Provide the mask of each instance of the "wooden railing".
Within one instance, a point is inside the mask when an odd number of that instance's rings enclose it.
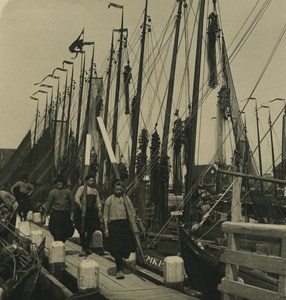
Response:
[[[222,255],[220,260],[226,264],[225,276],[219,285],[218,288],[222,293],[224,300],[231,299],[243,299],[241,298],[257,300],[286,299],[286,225],[259,224],[235,222],[223,222],[222,229],[228,236],[228,246]],[[268,237],[278,238],[280,242],[281,252],[280,256],[263,255],[255,253],[240,250],[240,238],[245,235],[245,236],[250,235],[253,237]],[[239,276],[239,267],[244,267],[265,272],[265,276],[269,273],[277,274],[279,278],[277,281],[277,290],[275,287],[275,291],[244,283]]]

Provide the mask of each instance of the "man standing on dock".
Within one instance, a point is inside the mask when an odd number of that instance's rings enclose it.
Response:
[[[92,237],[93,231],[100,229],[100,218],[102,218],[101,203],[98,191],[95,187],[95,180],[93,175],[87,175],[85,178],[86,183],[86,187],[83,185],[79,187],[75,195],[75,201],[76,205],[74,221],[76,229],[77,229],[80,235],[80,242],[82,247],[82,251],[78,256],[86,256],[92,253],[90,249],[90,244]],[[84,200],[86,206],[85,215],[83,216],[82,212],[83,208]],[[83,198],[86,197],[86,199]]]
[[[135,210],[133,206],[129,197],[124,194],[124,189],[122,180],[116,179],[113,184],[113,195],[107,198],[104,207],[105,236],[109,238],[109,248],[110,254],[114,257],[116,265],[117,272],[116,279],[124,279],[123,268],[123,258],[128,258],[131,252],[135,252],[136,248],[135,238],[134,237],[130,227],[129,221],[130,217],[135,219]]]
[[[34,187],[28,180],[28,176],[27,175],[23,175],[19,181],[14,184],[11,188],[11,193],[15,196],[19,206],[18,209],[19,214],[21,221],[26,221],[28,211],[31,210],[31,206],[29,196],[29,194],[33,191]]]
[[[73,221],[74,207],[74,198],[70,190],[65,187],[67,181],[60,175],[58,175],[54,182],[55,182],[56,186],[49,192],[48,199],[46,205],[46,215],[50,214],[49,229],[54,238],[55,241],[62,241],[64,244],[67,239],[73,235],[74,231]]]

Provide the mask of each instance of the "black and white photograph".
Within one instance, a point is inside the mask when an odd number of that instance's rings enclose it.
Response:
[[[121,300],[197,299],[208,300],[247,299],[286,299],[286,90],[286,0],[0,0],[0,300]]]

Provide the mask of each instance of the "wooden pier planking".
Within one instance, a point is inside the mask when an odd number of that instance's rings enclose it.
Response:
[[[135,274],[128,270],[124,270],[125,276],[125,280],[117,280],[115,277],[116,273],[115,264],[112,258],[108,255],[100,256],[94,253],[88,256],[88,259],[92,259],[99,263],[100,269],[99,283],[100,293],[109,300],[132,299],[144,299],[148,300],[169,299],[179,300],[188,299],[197,299],[197,298],[163,286],[163,278],[157,275],[154,275],[161,278],[160,284],[156,284],[143,277],[136,273]],[[65,243],[66,257],[65,256],[66,272],[72,277],[77,278],[77,272],[78,266],[81,260],[86,258],[77,256],[81,250],[80,246],[69,241]],[[53,240],[53,238],[48,230],[31,222],[31,230],[41,230],[46,238],[45,256],[49,256],[49,252],[50,244]]]

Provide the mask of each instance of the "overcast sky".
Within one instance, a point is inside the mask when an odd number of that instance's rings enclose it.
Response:
[[[35,109],[35,103],[29,98],[35,90],[34,83],[39,81],[56,67],[61,66],[63,60],[72,58],[67,47],[75,40],[84,26],[86,40],[95,41],[97,65],[103,65],[110,44],[111,30],[118,27],[120,16],[117,11],[107,8],[109,2],[104,0],[0,0],[1,17],[0,18],[0,118],[1,122],[0,133],[0,148],[16,148],[34,121]],[[243,99],[249,96],[257,81],[280,33],[286,21],[286,0],[274,0],[232,65],[233,77],[237,83],[236,88],[239,99]],[[286,98],[286,61],[285,56],[286,45],[285,36],[269,68],[262,79],[253,96],[258,98],[259,104],[277,97]],[[226,41],[232,40],[254,5],[257,1],[251,0],[219,0]],[[176,0],[149,0],[149,13],[157,28],[163,27]],[[124,5],[126,27],[131,28],[136,25],[144,8],[144,0],[120,0],[112,2]],[[273,109],[273,115],[281,109],[281,104],[274,104]],[[248,118],[253,120],[253,114]],[[264,1],[259,1],[261,6]]]

